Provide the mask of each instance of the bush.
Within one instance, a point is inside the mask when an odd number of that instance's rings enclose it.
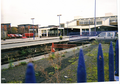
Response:
[[[63,38],[60,34],[59,38],[62,39]]]

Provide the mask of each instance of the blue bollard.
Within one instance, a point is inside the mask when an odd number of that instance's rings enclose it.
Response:
[[[110,42],[109,55],[109,81],[114,81],[114,55],[112,42]]]
[[[97,62],[97,68],[98,78],[98,82],[103,82],[104,80],[104,59],[102,49],[101,43],[99,43],[98,51]]]
[[[35,73],[34,68],[32,63],[29,63],[27,66],[26,75],[25,79],[25,83],[36,83]]]
[[[78,62],[77,75],[77,81],[78,83],[85,82],[86,82],[86,71],[84,58],[82,49],[80,49],[79,58]]]
[[[118,40],[116,41],[115,52],[115,68],[116,66],[115,71],[115,75],[118,76],[119,76],[119,49]]]

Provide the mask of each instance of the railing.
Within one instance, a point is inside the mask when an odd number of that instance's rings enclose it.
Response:
[[[82,49],[80,49],[79,58],[77,72],[77,81],[78,83],[82,82],[86,82],[87,81],[86,76],[86,69],[85,64],[84,57]],[[97,70],[98,78],[98,82],[103,82],[104,80],[104,56],[103,55],[101,43],[100,42],[98,49],[97,64]],[[111,41],[109,51],[109,81],[114,81],[114,55],[112,43]],[[119,75],[119,54],[118,41],[116,42],[115,51],[116,51],[115,54],[115,65],[116,69],[115,67],[116,72],[115,70],[115,75]]]
[[[82,82],[86,82],[87,81],[86,74],[87,76],[86,70],[84,58],[83,51],[81,48],[80,50],[78,63],[77,74],[77,81],[78,83]],[[98,49],[97,64],[98,69],[97,67],[98,78],[98,82],[100,82],[104,81],[104,57],[103,55],[101,43],[100,42]],[[109,81],[114,81],[114,54],[113,49],[112,42],[110,43],[109,54]],[[25,81],[25,83],[36,83],[35,73],[34,68],[32,63],[29,63],[27,66]],[[116,41],[115,52],[116,50],[115,55],[115,75],[119,75],[119,51],[118,40]]]

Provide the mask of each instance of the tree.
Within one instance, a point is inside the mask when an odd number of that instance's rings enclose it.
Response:
[[[18,33],[18,29],[15,27],[10,28],[12,29],[12,32],[10,33],[16,34],[14,33]]]

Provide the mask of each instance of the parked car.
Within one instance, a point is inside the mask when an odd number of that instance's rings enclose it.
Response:
[[[22,35],[20,34],[17,34],[21,39]]]
[[[116,31],[106,31],[102,32],[103,31],[99,32],[95,32],[99,34],[95,35],[93,34],[91,35],[84,36],[76,35],[71,35],[69,38],[70,41],[73,41],[84,42],[88,41],[91,42],[95,40],[97,40],[99,42],[103,42],[103,41],[107,43],[109,43],[111,41],[116,41],[118,38],[118,32]]]
[[[11,35],[9,34],[6,35],[10,38],[11,38]]]
[[[18,38],[20,36],[18,34],[14,34],[14,36]]]
[[[118,38],[118,32],[116,31],[109,31],[107,32],[102,32],[96,36],[93,36],[89,37],[89,40],[92,40],[90,41],[94,40],[98,40],[99,42],[104,41],[105,42],[116,41]]]
[[[10,34],[10,35],[12,38],[15,37],[14,34]]]

